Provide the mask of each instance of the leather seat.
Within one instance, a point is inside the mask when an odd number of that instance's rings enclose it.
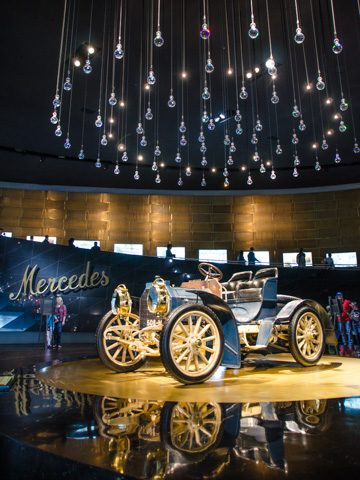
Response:
[[[240,282],[236,287],[236,292],[235,297],[241,300],[246,301],[261,301],[263,298],[263,292],[264,286],[269,278],[278,278],[278,269],[275,267],[271,268],[263,269],[257,271],[252,281],[246,282],[242,284]]]

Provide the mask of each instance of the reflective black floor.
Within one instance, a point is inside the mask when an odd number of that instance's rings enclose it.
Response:
[[[137,478],[149,480],[174,479],[250,479],[351,478],[358,475],[360,464],[360,397],[300,401],[245,403],[216,403],[209,398],[207,402],[168,402],[163,399],[143,400],[95,396],[50,387],[36,379],[36,372],[44,366],[94,354],[93,347],[80,346],[76,348],[65,347],[61,352],[44,352],[35,347],[33,353],[37,363],[32,366],[1,369],[15,378],[10,392],[0,394],[0,449],[2,460],[1,478],[91,478]],[[6,355],[6,367],[18,357],[15,350],[0,348],[0,359]],[[25,359],[31,360],[31,349]]]

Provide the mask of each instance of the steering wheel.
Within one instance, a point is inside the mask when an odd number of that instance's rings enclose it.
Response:
[[[212,264],[208,263],[201,263],[197,266],[199,271],[204,277],[205,275],[205,280],[215,278],[219,281],[223,278],[223,274],[219,268]]]

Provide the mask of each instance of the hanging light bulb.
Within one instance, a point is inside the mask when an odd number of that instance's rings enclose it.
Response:
[[[59,94],[56,94],[53,101],[53,106],[56,108],[60,106],[61,102]]]
[[[342,111],[346,111],[348,109],[348,105],[343,97],[341,100],[340,106],[340,110]]]
[[[202,187],[206,187],[207,184],[204,175],[202,178],[201,185]]]
[[[52,124],[56,124],[58,123],[58,119],[56,110],[55,110],[52,115],[50,119],[50,121]]]
[[[271,101],[273,104],[277,104],[279,101],[279,97],[278,97],[276,92],[275,89],[274,89],[272,93]]]
[[[278,142],[275,152],[277,155],[280,155],[284,152],[283,151],[280,144]]]
[[[255,151],[255,154],[253,155],[253,159],[256,163],[257,162],[260,160],[260,157],[257,151]]]
[[[101,166],[101,161],[99,156],[98,155],[95,165],[96,168],[100,168]]]
[[[174,108],[176,105],[176,101],[175,103],[174,96],[172,95],[169,96],[168,104],[169,108]]]
[[[102,118],[101,120],[101,115],[98,115],[96,121],[95,120],[95,125],[97,128],[101,128],[103,125]]]
[[[347,130],[347,128],[343,120],[340,121],[339,130],[342,134],[343,133]]]
[[[229,136],[227,133],[224,138],[224,142],[223,140],[224,145],[226,145],[226,146],[230,144],[230,141]]]
[[[201,119],[203,123],[207,123],[209,121],[209,117],[206,111],[207,110],[204,110],[203,115]]]
[[[60,137],[62,134],[61,126],[59,122],[58,124],[55,131],[55,135],[58,137]]]
[[[301,119],[299,123],[299,126],[298,127],[300,131],[305,131],[306,129],[306,125],[302,119]]]
[[[154,75],[154,73],[152,69],[150,69],[149,74],[147,79],[147,83],[150,85],[154,85],[156,81],[156,79]]]
[[[295,132],[294,131],[292,138],[292,140],[291,140],[294,145],[298,144],[299,140]]]
[[[122,160],[123,162],[127,162],[128,160],[127,152],[125,151],[122,156]]]
[[[140,178],[139,172],[136,168],[135,172],[134,177],[135,180],[139,180]]]
[[[262,174],[266,172],[266,169],[263,163],[261,163],[259,170]]]
[[[143,135],[140,141],[140,146],[145,147],[147,146],[147,142],[146,137],[147,136]]]
[[[259,35],[259,30],[257,28],[255,23],[253,22],[250,23],[250,28],[248,32],[249,37],[252,39],[256,39]]]
[[[271,56],[265,63],[266,68],[271,68],[275,66],[275,62],[273,56]]]
[[[240,99],[244,100],[248,98],[248,91],[247,93],[246,88],[247,87],[243,86],[242,85],[241,90],[239,95]]]
[[[321,76],[320,75],[317,79],[316,87],[318,91],[324,90],[325,86],[325,82],[323,80]]]
[[[252,144],[256,144],[258,143],[258,139],[255,133],[252,135],[251,142]]]
[[[355,138],[354,149],[353,147],[353,152],[356,154],[360,153],[360,149],[358,143],[357,143]]]
[[[185,137],[185,135],[182,135],[181,139],[180,140],[180,144],[181,146],[185,146],[187,145],[187,141]]]
[[[334,54],[339,54],[341,53],[343,48],[341,43],[340,43],[339,39],[335,37],[333,43],[333,45],[332,50]]]
[[[155,156],[159,156],[161,155],[161,151],[158,145],[157,145],[154,152]]]
[[[203,94],[202,92],[202,97],[205,101],[210,99],[210,93],[207,87],[204,87]]]
[[[203,156],[201,161],[201,165],[204,166],[206,166],[207,165],[207,161],[205,156]]]
[[[229,152],[233,153],[236,152],[236,147],[234,143],[235,142],[231,142],[229,149]]]
[[[178,151],[175,158],[175,162],[180,163],[181,161],[181,156],[179,152]]]
[[[146,112],[145,114],[145,118],[146,120],[151,121],[153,119],[153,115],[152,111],[150,107],[148,107]]]
[[[158,168],[157,165],[156,161],[154,160],[152,165],[152,169],[153,171],[157,171]]]
[[[185,172],[186,176],[191,176],[191,172],[192,174],[190,166],[187,166]]]
[[[296,27],[296,32],[294,38],[295,42],[298,44],[299,44],[303,43],[305,39],[305,35],[303,33],[301,28],[299,26],[297,29]]]
[[[235,132],[237,135],[241,135],[243,132],[243,130],[240,124],[238,124],[236,128]]]
[[[205,143],[202,143],[200,149],[201,152],[204,153],[205,153],[207,149]]]
[[[104,135],[103,133],[102,138],[100,142],[102,146],[106,146],[108,143],[107,138],[105,133]]]
[[[118,175],[120,172],[119,166],[117,162],[114,169],[114,174]]]
[[[183,181],[181,176],[180,175],[177,184],[178,182],[178,186],[182,186],[183,185]]]
[[[161,180],[159,172],[158,172],[156,177],[155,179],[155,183],[159,184],[160,182],[161,184]]]
[[[201,130],[198,138],[198,141],[201,143],[205,142],[205,137],[202,131]]]
[[[262,131],[263,127],[259,119],[257,119],[255,127],[255,130],[258,132]]]
[[[64,144],[64,148],[66,149],[70,149],[71,145],[69,137],[67,137],[65,142]]]
[[[112,92],[108,101],[111,106],[112,104],[112,106],[116,105],[117,101],[116,96],[115,98],[115,94],[116,93]]]
[[[139,121],[137,128],[136,127],[136,132],[138,135],[142,135],[144,132],[142,125],[141,121],[140,123]]]
[[[320,171],[321,170],[321,166],[318,160],[317,160],[315,164],[315,169],[316,171]]]
[[[337,150],[336,149],[335,160],[334,158],[335,163],[340,163],[341,161],[340,155],[339,154]]]
[[[83,67],[83,72],[86,74],[90,74],[92,72],[92,68],[90,59],[88,59],[85,61],[85,65]]]
[[[212,61],[209,57],[209,60],[208,58],[206,62],[205,71],[208,73],[212,73],[214,70],[214,64],[213,66]]]
[[[293,171],[293,175],[296,179],[299,175],[299,173],[296,167],[294,167]]]
[[[293,108],[292,115],[295,119],[296,118],[300,117],[300,112],[296,104],[295,104]]]
[[[200,32],[200,37],[204,40],[208,39],[210,35],[210,31],[207,24],[205,23],[203,23],[202,28]]]
[[[119,41],[115,48],[114,55],[116,59],[122,59],[124,55],[124,52],[122,48],[121,42]]]
[[[237,123],[241,122],[242,118],[242,116],[240,112],[240,110],[236,110],[236,113],[234,117],[236,123],[237,121]]]
[[[156,47],[160,47],[163,46],[164,42],[164,40],[162,36],[162,34],[160,30],[158,30],[154,39],[154,44]]]
[[[270,178],[273,180],[277,179],[276,178],[276,174],[273,166],[270,176]]]
[[[298,156],[299,155],[294,155],[294,166],[299,166],[300,164],[300,160]]]
[[[208,125],[208,129],[211,131],[213,131],[215,128],[215,124],[213,119],[211,118],[209,121]]]
[[[185,133],[186,131],[186,127],[184,121],[181,121],[180,125],[179,130],[181,133]]]
[[[224,181],[224,187],[228,187],[229,185],[229,181],[227,177],[226,177]]]
[[[71,90],[72,86],[70,77],[66,77],[65,81],[63,86],[64,90],[69,91]]]

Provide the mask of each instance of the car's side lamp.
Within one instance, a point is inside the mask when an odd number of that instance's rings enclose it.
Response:
[[[114,315],[127,315],[131,313],[132,302],[131,297],[125,285],[121,284],[115,289],[112,297],[111,306],[112,311]]]
[[[149,290],[147,300],[148,310],[152,313],[158,316],[165,316],[169,314],[170,308],[170,297],[164,281],[162,278],[156,278],[152,284]]]

